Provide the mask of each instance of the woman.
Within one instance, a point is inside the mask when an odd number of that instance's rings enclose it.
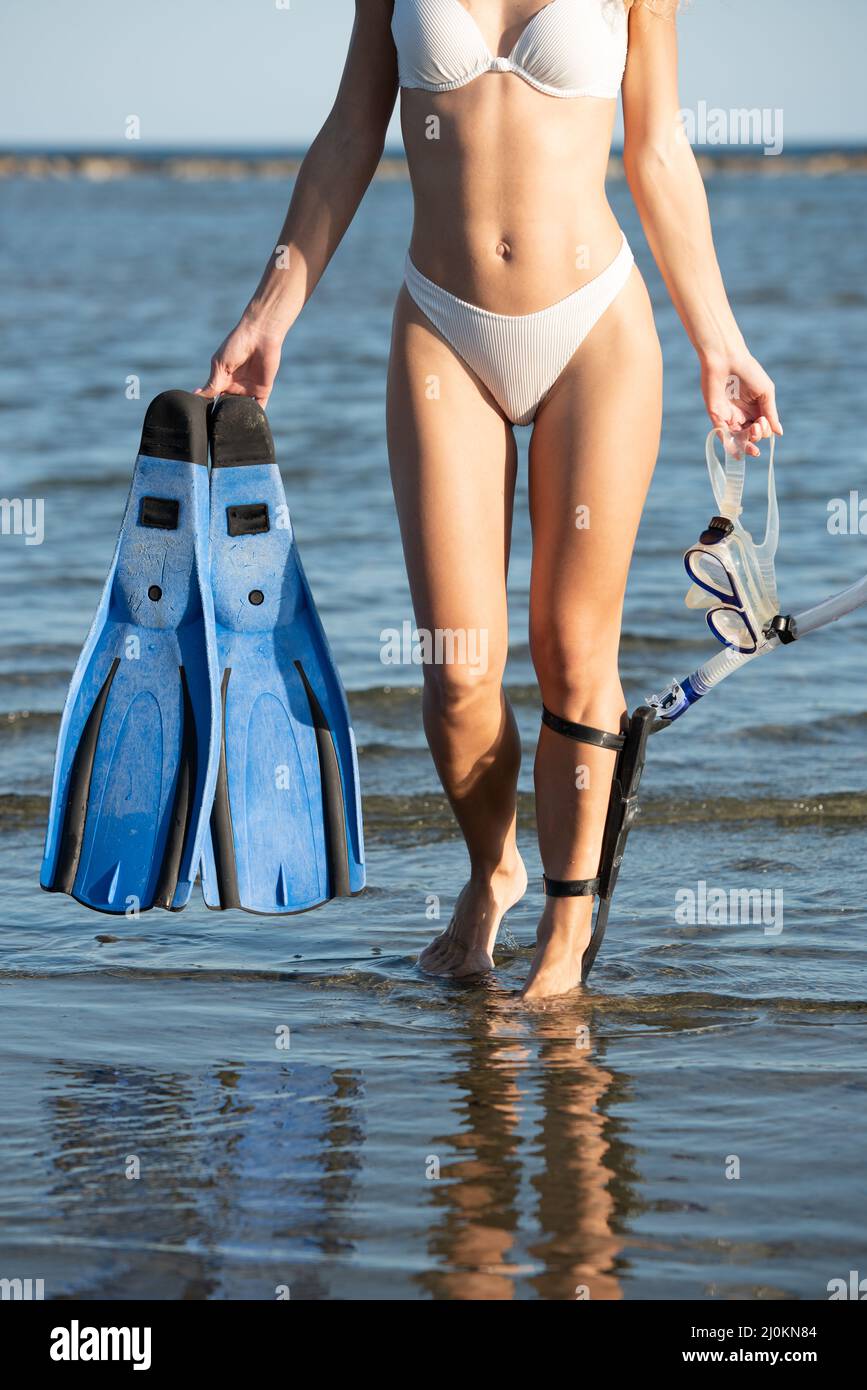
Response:
[[[377,168],[398,88],[415,208],[414,231],[394,318],[387,405],[389,460],[418,627],[486,633],[489,657],[485,674],[459,662],[425,667],[424,723],[432,754],[469,850],[471,872],[449,925],[420,958],[428,972],[458,977],[489,970],[500,919],[524,894],[528,879],[516,846],[516,794],[521,742],[501,684],[507,651],[506,581],[516,469],[515,423],[532,423],[529,477],[533,548],[530,625],[531,651],[546,712],[534,764],[538,829],[547,896],[525,998],[560,994],[577,986],[591,931],[593,900],[580,886],[597,872],[624,696],[617,671],[621,613],[632,548],[658,449],[661,418],[661,358],[647,291],[606,199],[604,182],[619,90],[623,92],[626,173],[651,249],[699,360],[704,398],[712,423],[748,430],[749,452],[780,427],[771,380],[748,351],[727,300],[715,254],[703,185],[679,119],[674,0],[358,0],[349,54],[335,105],[302,164],[279,243],[240,322],[216,352],[205,393],[236,392],[267,401],[278,368],[282,341],[319,281]],[[564,721],[589,727],[583,747],[561,733]]]

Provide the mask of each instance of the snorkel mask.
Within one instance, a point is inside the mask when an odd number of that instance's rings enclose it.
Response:
[[[653,731],[669,726],[722,681],[761,654],[792,643],[867,604],[867,575],[804,611],[786,615],[779,611],[773,562],[780,534],[773,468],[775,440],[771,438],[768,471],[768,515],[764,541],[758,546],[740,523],[745,467],[743,438],[719,427],[707,438],[706,457],[713,490],[719,511],[697,543],[683,556],[686,570],[693,583],[685,599],[690,608],[706,608],[708,626],[724,647],[690,674],[674,681],[661,694],[648,697],[647,704],[658,712]],[[726,460],[721,464],[714,448],[717,435],[722,440]]]
[[[755,653],[768,635],[767,630],[779,613],[774,561],[779,539],[779,516],[774,478],[774,440],[771,436],[768,469],[768,506],[765,536],[759,545],[740,522],[745,476],[744,437],[719,426],[708,435],[705,458],[718,511],[695,545],[684,554],[684,566],[693,583],[684,600],[691,609],[707,609],[706,622],[717,641],[743,655]],[[722,440],[724,463],[717,458],[716,438]]]

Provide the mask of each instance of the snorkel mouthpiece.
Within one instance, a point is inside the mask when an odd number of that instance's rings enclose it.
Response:
[[[669,724],[675,721],[693,704],[702,698],[704,692],[696,690],[690,678],[686,678],[682,683],[676,680],[661,694],[648,697],[647,704],[656,710],[659,720]]]

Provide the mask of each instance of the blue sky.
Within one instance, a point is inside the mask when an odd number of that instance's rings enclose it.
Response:
[[[305,146],[327,114],[340,74],[354,10],[354,0],[287,0],[250,0],[3,0],[0,57],[0,145],[109,146],[124,145],[124,121],[131,114],[141,119],[141,149],[163,146]],[[867,141],[864,57],[867,50],[867,0],[693,0],[681,21],[683,106],[783,108],[787,142]],[[389,143],[400,144],[396,124]]]

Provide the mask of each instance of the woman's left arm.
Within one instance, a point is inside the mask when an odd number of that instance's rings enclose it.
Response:
[[[716,256],[706,195],[698,166],[680,120],[677,75],[677,35],[674,15],[666,16],[637,5],[630,13],[629,55],[623,86],[625,171],[650,247],[683,324],[700,360],[703,398],[713,424],[750,432],[749,454],[759,454],[755,441],[783,432],[777,412],[774,383],[749,351],[729,303]]]

